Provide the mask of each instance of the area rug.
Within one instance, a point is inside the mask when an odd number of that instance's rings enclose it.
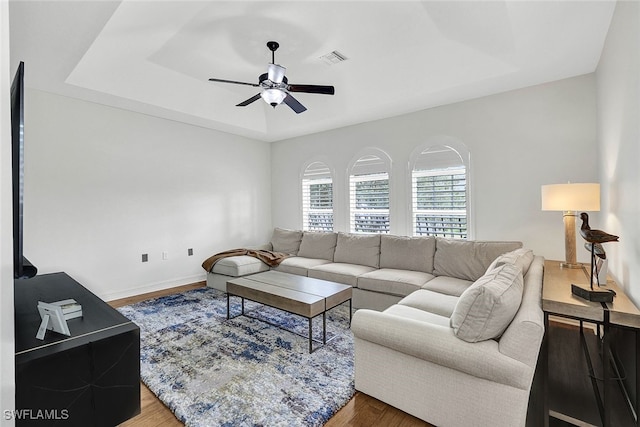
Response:
[[[243,316],[226,320],[227,301],[226,294],[210,288],[203,288],[120,307],[119,311],[138,325],[141,331],[141,378],[151,391],[173,411],[177,418],[188,426],[322,426],[354,395],[353,338],[348,323],[348,306],[341,306],[327,312],[327,336],[333,340],[309,354],[308,339],[258,320]],[[245,312],[304,335],[308,332],[308,319],[255,303],[245,301]],[[321,339],[322,315],[314,319],[314,338]],[[240,299],[232,297],[231,315],[240,314]]]

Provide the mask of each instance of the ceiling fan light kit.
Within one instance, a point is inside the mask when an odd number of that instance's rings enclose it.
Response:
[[[267,46],[272,53],[272,61],[268,66],[268,72],[260,75],[257,84],[244,82],[212,78],[208,81],[245,85],[256,87],[260,87],[262,91],[250,98],[236,105],[243,107],[248,105],[260,98],[264,99],[266,103],[274,107],[284,102],[287,105],[298,114],[307,110],[304,106],[292,96],[290,92],[295,92],[334,95],[335,91],[333,86],[293,84],[289,86],[287,77],[285,76],[286,68],[280,65],[275,63],[275,52],[280,45],[274,41],[268,41]]]
[[[280,89],[274,88],[269,89],[265,89],[261,94],[262,99],[268,104],[274,108],[278,105],[284,100],[287,95],[285,92]]]

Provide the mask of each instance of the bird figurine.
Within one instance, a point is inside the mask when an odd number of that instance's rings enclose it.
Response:
[[[618,241],[619,237],[605,232],[601,230],[592,230],[589,225],[589,219],[588,214],[583,212],[580,216],[583,222],[580,229],[580,233],[583,238],[590,243],[601,243]]]
[[[602,259],[602,260],[606,259],[606,253],[603,247],[600,243],[585,243],[584,246],[587,251],[591,252],[592,250],[592,244],[593,246],[593,251],[594,255]]]

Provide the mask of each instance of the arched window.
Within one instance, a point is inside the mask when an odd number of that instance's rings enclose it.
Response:
[[[389,180],[390,160],[388,156],[378,150],[368,150],[368,152],[360,156],[351,166],[349,176],[350,214],[350,231],[354,233],[389,233],[390,227],[390,203]]]
[[[302,178],[302,198],[303,230],[310,231],[333,231],[334,216],[333,211],[333,182],[331,172],[325,163],[317,161],[311,163],[305,168]]]
[[[460,148],[456,149],[448,145],[437,145],[421,146],[412,156],[411,161],[412,218],[413,234],[419,236],[435,236],[466,239],[469,233],[468,172],[468,155],[465,149]]]

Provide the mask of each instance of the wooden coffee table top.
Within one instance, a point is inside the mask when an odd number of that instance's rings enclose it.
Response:
[[[286,273],[274,271],[270,271],[233,279],[227,282],[227,293],[242,297],[310,318],[314,317],[352,298],[352,287],[343,284]]]

